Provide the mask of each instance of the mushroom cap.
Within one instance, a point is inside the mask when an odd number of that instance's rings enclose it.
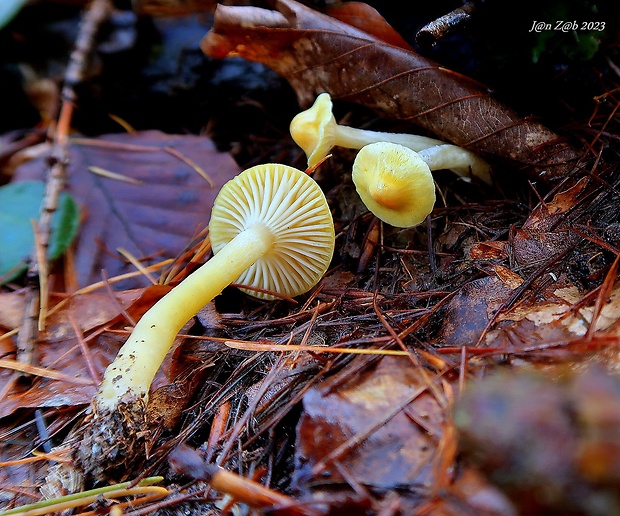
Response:
[[[234,283],[246,285],[280,293],[292,297],[305,293],[318,283],[328,269],[335,247],[335,234],[332,216],[324,194],[316,182],[304,172],[289,166],[274,163],[255,166],[244,171],[224,185],[214,203],[210,223],[210,236],[213,252],[217,253],[238,234],[253,225],[260,224],[268,227],[274,238],[270,250],[247,269]],[[241,289],[256,298],[271,300],[276,296],[252,290]]]
[[[308,160],[308,166],[312,167],[327,155],[331,149],[335,144],[336,134],[338,127],[332,111],[333,105],[329,93],[321,93],[310,108],[297,114],[290,123],[290,132],[293,139],[305,152]]]
[[[364,146],[359,152],[354,160],[352,177],[358,193],[368,209],[384,222],[396,227],[410,227],[421,223],[432,210],[435,202],[435,186],[430,169],[417,152],[401,145],[384,142],[379,142]]]

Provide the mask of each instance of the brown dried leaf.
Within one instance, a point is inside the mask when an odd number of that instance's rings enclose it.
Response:
[[[464,285],[449,302],[442,318],[443,323],[437,339],[442,346],[474,346],[478,341],[497,311],[509,298],[514,290],[511,285],[497,276],[490,276],[474,280]]]
[[[521,276],[507,268],[500,265],[496,265],[493,269],[498,278],[508,287],[511,289],[515,289],[519,287],[523,283],[523,279]]]
[[[386,43],[408,50],[413,49],[392,26],[380,15],[378,11],[366,3],[353,1],[332,5],[327,8],[327,14],[332,17],[340,21],[363,31]]]
[[[588,185],[588,178],[583,178],[567,189],[556,194],[549,203],[543,202],[539,203],[522,226],[516,230],[512,243],[512,250],[517,263],[522,266],[532,263],[540,263],[550,259],[562,252],[575,242],[576,235],[571,231],[572,222],[569,216],[579,204],[581,196],[586,190]]]
[[[606,336],[612,340],[620,338],[620,286],[616,285],[605,299],[606,300],[599,314],[592,303],[586,304],[582,302],[582,293],[574,286],[551,289],[545,295],[546,299],[530,303],[521,303],[509,311],[501,314],[497,317],[498,327],[487,339],[489,345],[508,349],[512,346],[520,347],[579,341],[586,336],[593,321],[595,326],[592,331],[596,331],[599,336]]]
[[[105,325],[111,325],[117,320],[122,321],[122,309],[126,310],[133,318],[138,318],[170,288],[166,286],[152,286],[147,288],[116,294],[116,301],[112,300],[107,294],[93,293],[81,295],[49,317],[47,326],[36,349],[38,365],[77,379],[79,383],[39,378],[35,378],[32,386],[24,390],[18,385],[11,385],[12,370],[0,369],[0,390],[10,387],[6,395],[0,399],[0,418],[7,416],[19,408],[72,406],[88,403],[95,393],[98,381],[93,380],[91,385],[84,385],[84,381],[90,378],[89,370],[70,321],[74,320],[81,331],[85,333]],[[93,339],[87,341],[92,363],[100,378],[108,364],[112,361],[126,337],[122,334],[104,332]],[[14,353],[14,349],[9,339],[2,339],[3,355]]]
[[[387,416],[426,384],[410,360],[393,357],[384,357],[376,368],[366,372],[332,392],[331,385],[342,380],[337,375],[310,390],[304,397],[304,412],[298,427],[298,439],[296,449],[297,463],[303,465],[294,475],[296,486],[305,490],[318,483],[325,485],[339,484],[345,480],[337,467],[330,461],[318,471],[312,471],[331,453],[350,440],[362,436],[361,442],[334,460],[358,483],[386,488],[393,488],[429,482],[433,479],[433,465],[434,449],[442,434],[443,410],[433,395],[425,391],[392,417]],[[375,424],[380,426],[365,435]]]
[[[135,270],[115,250],[121,246],[138,258],[155,256],[154,261],[177,256],[184,250],[194,236],[207,225],[213,201],[223,184],[240,172],[239,168],[229,154],[217,152],[211,141],[205,137],[168,135],[155,131],[140,133],[109,135],[71,145],[68,189],[76,198],[85,215],[76,248],[75,271],[78,286],[82,287],[101,280],[101,271],[105,270],[109,277]],[[41,158],[18,168],[16,180],[45,179],[46,161]],[[88,171],[92,166],[129,177],[131,183],[100,176]],[[124,290],[145,285],[145,278],[126,280],[118,287]],[[212,186],[184,159],[191,160],[213,180]]]
[[[508,243],[504,241],[490,241],[488,242],[477,242],[472,245],[469,250],[469,257],[472,259],[484,259],[489,260],[508,257],[507,256],[506,248]]]
[[[72,324],[68,321],[71,319],[76,322],[78,328],[85,333],[103,326],[109,326],[122,319],[122,310],[126,310],[131,317],[138,318],[154,303],[169,291],[171,287],[162,285],[156,285],[143,289],[137,289],[114,293],[114,299],[106,292],[93,292],[86,294],[82,294],[72,299],[69,305],[60,310],[54,312],[47,318],[45,329],[41,336],[44,341],[51,341],[69,338],[74,336],[74,330]]]
[[[206,377],[209,373],[209,369],[214,363],[206,359],[203,342],[183,341],[181,345],[177,346],[166,358],[162,366],[163,375],[159,375],[149,396],[147,418],[150,423],[161,428],[172,429],[178,422],[190,402],[196,389],[203,385]]]
[[[570,170],[579,153],[551,130],[529,118],[524,118],[492,97],[487,88],[473,80],[446,69],[416,53],[386,43],[363,31],[306,7],[293,0],[276,0],[277,12],[239,6],[218,5],[213,29],[203,38],[202,49],[208,55],[218,59],[236,54],[249,60],[261,62],[287,78],[296,91],[302,105],[308,106],[320,92],[328,91],[334,98],[364,104],[384,116],[417,124],[442,139],[478,152],[502,158],[539,176],[548,179],[562,176]]]
[[[560,223],[566,214],[578,206],[582,195],[586,190],[588,186],[588,182],[587,178],[582,178],[576,183],[565,190],[556,193],[550,202],[541,202],[534,208],[526,221],[522,226],[523,230],[539,233],[551,230]]]

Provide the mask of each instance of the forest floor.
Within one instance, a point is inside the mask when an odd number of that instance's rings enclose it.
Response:
[[[227,9],[210,1],[112,3],[46,0],[26,6],[0,30],[0,97],[3,104],[0,143],[0,515],[53,513],[72,507],[75,514],[450,514],[620,514],[620,290],[617,283],[620,258],[620,58],[620,9],[611,2],[527,2],[508,20],[501,2],[472,2],[456,14],[467,19],[446,30],[435,22],[462,4],[443,0],[417,10],[398,2],[346,3],[326,6],[285,0],[247,3]],[[350,174],[357,150],[338,147],[311,174],[328,198],[336,233],[334,257],[322,281],[306,295],[273,301],[258,300],[231,285],[183,328],[154,382],[143,428],[124,442],[133,455],[111,468],[75,464],[75,452],[102,374],[143,313],[211,255],[207,226],[214,198],[224,184],[245,169],[261,163],[282,163],[306,171],[308,159],[289,134],[289,122],[323,91],[331,94],[338,123],[378,131],[416,133],[468,147],[491,164],[491,183],[445,170],[433,171],[437,199],[432,213],[417,227],[395,228],[375,217],[360,200]],[[41,258],[41,241],[49,238],[51,261]],[[78,492],[76,503],[61,497]]]

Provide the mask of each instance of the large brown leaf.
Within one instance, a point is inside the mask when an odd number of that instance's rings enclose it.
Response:
[[[443,432],[444,419],[440,405],[434,395],[424,389],[426,384],[424,378],[408,360],[394,357],[384,357],[377,367],[359,376],[337,389],[332,386],[343,380],[337,375],[308,391],[304,398],[304,411],[298,427],[298,440],[296,449],[298,469],[293,476],[296,487],[304,491],[320,484],[334,487],[343,482],[342,470],[337,465],[341,465],[357,483],[389,489],[433,482],[434,444]],[[424,420],[424,429],[416,423],[418,417]]]
[[[112,360],[125,338],[124,334],[105,332],[84,342],[92,362],[89,367],[77,339],[76,331],[80,332],[85,339],[89,338],[89,334],[101,327],[113,325],[122,326],[126,323],[123,318],[122,309],[137,319],[170,288],[161,285],[118,293],[113,297],[104,292],[93,292],[77,296],[61,309],[56,311],[48,318],[46,329],[42,333],[36,350],[38,366],[60,374],[59,378],[47,377],[35,377],[31,386],[26,387],[12,379],[14,371],[4,368],[0,369],[0,389],[4,394],[0,399],[0,419],[21,408],[74,406],[88,403],[95,394],[97,385],[105,369]],[[0,349],[3,357],[14,357],[14,348],[10,340],[2,339]],[[1,302],[8,302],[11,298],[16,306],[23,304],[23,295],[18,292],[2,294]],[[21,319],[0,318],[0,326],[10,328]],[[171,381],[166,371],[160,371],[158,386]],[[94,379],[91,373],[98,377]]]
[[[320,13],[291,0],[276,0],[276,11],[244,6],[218,6],[213,29],[203,38],[202,49],[208,55],[218,59],[234,55],[265,64],[286,78],[295,89],[302,105],[308,106],[319,92],[328,91],[334,98],[358,103],[370,107],[383,116],[411,122],[424,128],[438,137],[480,153],[503,158],[535,175],[547,179],[562,176],[570,171],[579,153],[554,132],[530,118],[521,116],[491,96],[487,88],[475,81],[451,71],[417,53],[385,42],[352,26]]]
[[[218,152],[208,138],[188,135],[167,135],[157,131],[111,135],[71,145],[68,173],[68,189],[76,198],[85,215],[76,249],[75,269],[79,288],[101,280],[102,269],[109,277],[135,270],[133,266],[125,262],[115,250],[121,246],[138,258],[153,256],[155,261],[178,256],[197,233],[207,225],[213,201],[223,184],[240,172],[239,168],[230,155]],[[41,159],[22,166],[18,169],[16,180],[45,179],[46,163]],[[93,174],[88,167],[95,167],[128,177],[133,184]],[[146,285],[143,277],[137,282],[124,281],[118,288],[127,289]],[[212,185],[191,166],[192,161],[212,179]]]

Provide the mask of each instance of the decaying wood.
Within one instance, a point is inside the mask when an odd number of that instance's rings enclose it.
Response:
[[[442,39],[454,29],[468,22],[471,18],[477,7],[471,2],[467,2],[461,6],[429,23],[420,29],[416,35],[416,42],[425,46],[432,46]]]

